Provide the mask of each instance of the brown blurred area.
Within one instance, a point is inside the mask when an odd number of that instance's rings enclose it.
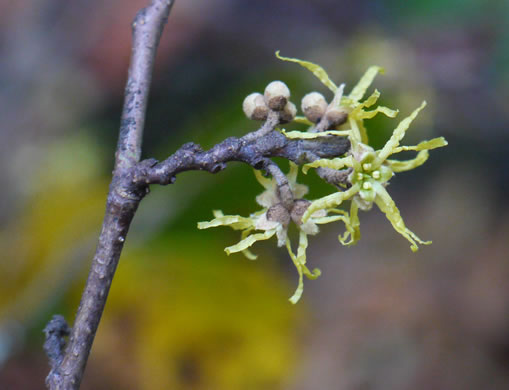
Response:
[[[83,389],[249,389],[446,390],[509,389],[509,163],[506,159],[509,140],[509,4],[497,0],[335,1],[176,0],[158,52],[144,138],[144,157],[164,158],[185,142],[193,141],[208,147],[229,136],[239,136],[255,128],[241,114],[242,99],[252,91],[261,91],[270,80],[281,79],[289,85],[296,103],[311,89],[325,93],[320,84],[299,67],[276,61],[273,52],[320,63],[334,80],[351,87],[369,65],[378,64],[387,70],[373,84],[382,94],[382,103],[407,114],[425,99],[429,104],[407,136],[406,143],[444,135],[450,146],[433,152],[425,166],[392,179],[389,189],[410,229],[434,243],[413,254],[380,212],[361,213],[362,240],[356,247],[346,248],[338,244],[339,225],[327,228],[310,242],[308,261],[323,271],[318,281],[306,281],[303,300],[295,307],[287,301],[296,285],[296,273],[287,254],[271,245],[260,245],[258,262],[249,262],[241,256],[226,257],[222,249],[239,238],[227,230],[197,231],[196,222],[209,219],[213,208],[240,215],[252,213],[258,188],[250,169],[235,164],[216,176],[195,172],[180,176],[174,186],[152,189],[135,218],[87,368]],[[0,389],[43,389],[48,367],[42,348],[44,326],[53,313],[62,313],[72,322],[100,227],[111,170],[130,51],[130,22],[146,0],[0,0],[0,307]],[[367,124],[374,144],[383,145],[395,123],[377,118]],[[311,189],[311,197],[331,191],[313,177],[300,177]]]

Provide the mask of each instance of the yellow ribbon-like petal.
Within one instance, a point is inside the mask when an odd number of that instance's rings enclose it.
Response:
[[[302,116],[296,116],[293,120],[293,122],[303,124],[310,126],[314,126],[314,123],[308,120],[306,117]]]
[[[286,175],[290,185],[295,185],[299,169],[298,165],[291,161],[289,161],[289,171],[287,175]]]
[[[365,73],[361,78],[359,82],[357,83],[348,97],[356,102],[360,101],[378,73],[383,73],[384,71],[382,67],[376,66],[371,66]]]
[[[333,135],[334,136],[346,136],[350,135],[350,131],[348,130],[339,131],[335,130],[331,130],[320,132],[315,133],[296,131],[287,131],[283,129],[281,132],[283,134],[289,139],[314,139]]]
[[[366,108],[370,107],[376,103],[380,95],[380,93],[376,88],[375,91],[363,102],[359,104],[359,107],[362,108]]]
[[[387,108],[389,107],[382,106],[378,106],[376,109],[368,111],[361,111],[357,116],[358,119],[371,119],[379,113],[382,113],[388,117],[393,118],[397,116],[399,112],[399,110],[394,110]]]
[[[444,137],[438,137],[431,140],[423,141],[418,144],[414,146],[399,146],[393,150],[393,154],[403,151],[415,151],[430,150],[441,147],[447,146],[448,144]]]
[[[386,160],[386,164],[391,168],[393,172],[401,172],[411,170],[418,167],[426,162],[429,156],[429,152],[426,150],[422,150],[417,154],[416,158],[409,160],[403,161],[393,160],[389,160],[391,159]]]
[[[359,191],[361,187],[359,183],[356,183],[350,188],[342,192],[334,193],[314,201],[311,204],[303,215],[302,220],[303,223],[307,221],[313,213],[314,214],[316,211],[325,209],[326,210],[337,207],[345,200],[349,199]]]
[[[266,190],[272,189],[273,187],[272,179],[268,178],[264,176],[263,175],[260,170],[254,170],[254,173],[257,180]]]
[[[389,156],[394,153],[394,151],[399,145],[399,143],[404,136],[406,131],[422,109],[426,106],[425,100],[422,104],[407,117],[401,121],[393,132],[391,137],[380,151],[377,153],[380,160],[383,161]]]
[[[257,255],[253,254],[249,249],[244,249],[242,252],[246,258],[247,258],[250,260],[255,260],[257,259]],[[253,229],[248,229],[250,230],[244,230],[241,235],[241,240],[242,240],[248,237],[252,230]]]
[[[300,299],[302,295],[303,291],[303,277],[304,275],[310,279],[315,279],[321,275],[321,271],[319,269],[315,269],[311,272],[306,265],[306,251],[308,244],[307,235],[301,231],[299,237],[299,245],[297,255],[294,254],[291,248],[291,244],[289,239],[286,240],[286,246],[289,254],[297,269],[299,277],[298,285],[296,290],[290,299],[289,299],[292,304],[296,304]]]
[[[348,156],[343,158],[325,159],[319,159],[307,164],[303,165],[302,170],[306,175],[310,168],[315,168],[322,167],[334,169],[339,170],[345,167],[352,167],[353,165],[352,156]]]
[[[236,230],[242,230],[254,226],[254,222],[252,218],[243,217],[236,215],[230,216],[219,216],[212,220],[207,222],[198,222],[198,229],[205,229],[213,227],[224,226],[228,226]]]
[[[408,240],[411,244],[411,250],[415,253],[418,249],[417,243],[425,245],[431,244],[431,241],[423,241],[416,235],[406,227],[398,209],[393,200],[383,186],[377,183],[376,186],[376,191],[377,195],[375,199],[375,202],[380,209],[391,223],[395,230]]]
[[[361,236],[360,231],[360,223],[358,213],[359,208],[357,202],[351,201],[350,213],[351,241],[346,243],[340,240],[343,245],[349,246],[354,245],[359,241]]]
[[[252,234],[243,239],[235,245],[225,248],[225,252],[229,255],[232,253],[240,252],[243,251],[254,244],[256,242],[262,240],[266,240],[272,237],[276,233],[276,229],[272,229],[265,232],[261,233]]]
[[[333,92],[337,92],[336,91],[338,87],[330,79],[326,71],[320,66],[311,62],[301,60],[294,58],[284,57],[280,55],[280,51],[276,51],[275,55],[279,59],[285,61],[297,63],[307,69],[311,71],[319,80]]]

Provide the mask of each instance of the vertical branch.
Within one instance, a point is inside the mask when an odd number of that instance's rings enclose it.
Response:
[[[133,24],[133,45],[120,128],[119,140],[117,147],[114,172],[107,199],[106,210],[99,241],[68,343],[62,356],[51,356],[52,369],[45,381],[50,390],[74,390],[79,388],[89,355],[128,230],[139,203],[145,194],[148,187],[134,184],[132,178],[132,168],[140,161],[143,129],[153,66],[159,40],[174,0],[152,0],[150,5],[138,12]],[[64,337],[65,331],[58,334]]]
[[[131,57],[126,86],[116,158],[116,169],[123,169],[132,167],[140,160],[143,130],[154,61],[160,37],[174,0],[152,0],[151,4],[139,12],[133,22],[133,43]]]

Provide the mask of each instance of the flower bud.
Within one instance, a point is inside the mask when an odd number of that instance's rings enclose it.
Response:
[[[302,217],[310,205],[311,203],[310,201],[303,199],[298,199],[294,201],[294,205],[291,211],[291,218],[297,225],[301,225],[302,223]]]
[[[328,105],[323,95],[317,92],[311,92],[304,96],[301,103],[301,107],[303,112],[307,119],[316,124],[324,115]]]
[[[265,103],[263,96],[259,93],[252,93],[244,99],[243,106],[243,110],[245,114],[249,119],[261,121],[267,119],[268,113],[268,108]]]
[[[274,221],[280,223],[284,226],[288,226],[288,225],[290,221],[290,214],[286,208],[280,203],[279,203],[275,205],[274,205],[268,209],[267,214],[267,220],[272,221]]]
[[[326,118],[329,122],[331,127],[335,127],[341,125],[347,121],[348,115],[348,114],[343,108],[339,107],[332,107],[334,108],[329,108],[326,112]]]
[[[265,101],[268,106],[271,110],[278,111],[283,110],[287,103],[290,97],[290,91],[286,84],[280,81],[274,81],[269,83],[265,89],[264,95]]]
[[[296,105],[291,102],[288,102],[283,109],[280,114],[280,119],[282,123],[292,122],[291,121],[295,118],[297,111]]]

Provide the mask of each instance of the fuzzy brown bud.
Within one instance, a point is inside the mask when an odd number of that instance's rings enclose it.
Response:
[[[334,108],[329,108],[326,112],[326,118],[328,121],[331,127],[335,127],[341,125],[347,121],[348,115],[348,114],[343,108],[339,107],[332,107]]]
[[[311,92],[304,96],[301,103],[301,107],[303,112],[307,119],[316,124],[324,115],[328,105],[323,95],[317,92]]]
[[[298,199],[294,201],[294,205],[291,211],[291,218],[297,225],[301,225],[302,223],[302,217],[310,205],[311,203],[310,201],[303,199]]]
[[[265,89],[264,94],[265,101],[267,105],[270,109],[275,111],[279,111],[283,110],[287,103],[290,97],[290,91],[286,84],[281,81],[273,81],[269,83]]]
[[[280,114],[280,118],[282,123],[286,123],[290,122],[295,118],[297,111],[296,105],[291,102],[288,102]]]
[[[254,120],[262,121],[267,119],[268,113],[268,108],[265,102],[263,95],[259,93],[252,93],[244,99],[243,106],[243,110],[245,114],[249,119]]]
[[[287,226],[289,224],[290,220],[290,214],[286,208],[280,203],[277,204],[269,208],[267,212],[267,218],[269,221],[273,221],[281,223],[283,226]]]

